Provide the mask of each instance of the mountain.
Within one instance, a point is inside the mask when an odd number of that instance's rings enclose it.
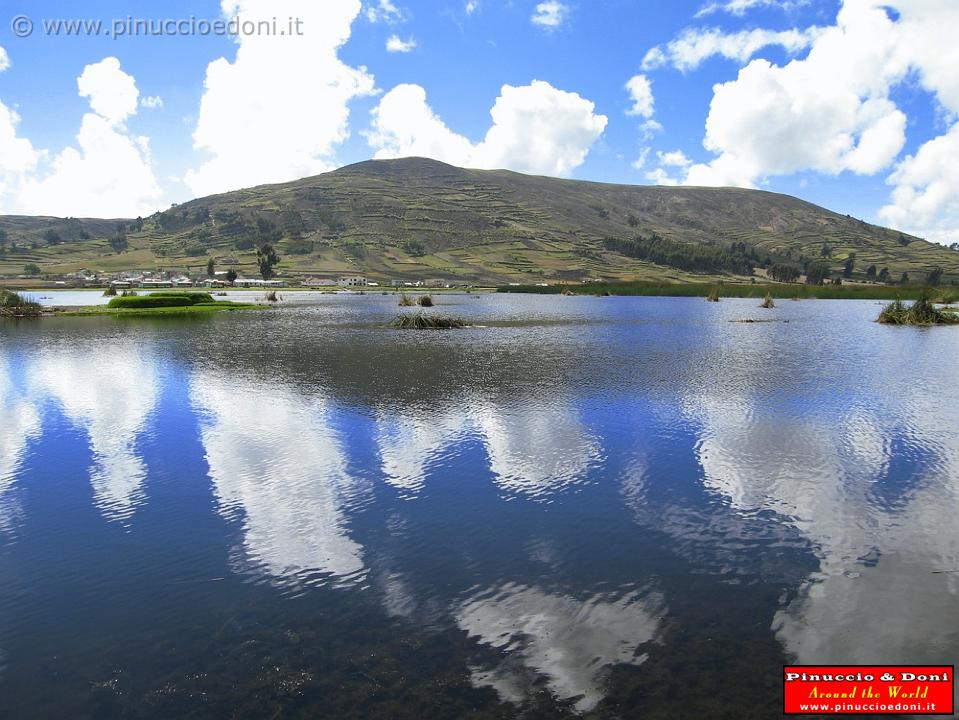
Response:
[[[35,263],[47,274],[80,270],[189,269],[198,272],[212,255],[220,266],[237,263],[241,272],[254,273],[254,248],[267,241],[275,245],[283,259],[281,273],[304,276],[359,272],[381,281],[438,279],[469,283],[542,282],[594,278],[686,281],[748,272],[748,266],[790,265],[800,269],[812,262],[827,262],[831,273],[840,273],[849,255],[855,253],[854,277],[862,277],[871,265],[897,281],[904,272],[921,281],[935,268],[942,268],[944,282],[959,280],[959,252],[824,209],[790,196],[743,189],[615,185],[532,176],[511,172],[461,169],[431,160],[411,158],[357,163],[319,176],[282,184],[262,186],[194,200],[139,221],[0,217],[0,241],[6,231],[5,256],[0,257],[0,274],[20,274],[27,263]],[[117,224],[129,228],[118,238]]]

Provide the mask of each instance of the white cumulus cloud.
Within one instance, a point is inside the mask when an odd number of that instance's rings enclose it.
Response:
[[[18,136],[17,129],[20,119],[17,113],[0,102],[0,210],[6,208],[11,211],[10,200],[15,190],[22,182],[24,177],[35,169],[40,156],[28,138]]]
[[[352,99],[374,92],[374,80],[364,67],[353,68],[339,60],[338,51],[351,35],[351,25],[362,9],[359,0],[329,0],[320,4],[311,0],[224,0],[224,9],[231,17],[237,14],[249,21],[289,15],[303,19],[303,36],[245,36],[240,39],[234,61],[221,58],[209,63],[197,125],[193,136],[195,149],[209,154],[209,159],[186,174],[185,181],[195,194],[204,195],[264,183],[286,181],[330,170],[335,166],[335,150],[349,135],[349,104]]]
[[[660,164],[667,167],[675,167],[684,168],[689,166],[692,163],[682,150],[676,150],[671,152],[661,152],[657,153]]]
[[[819,27],[800,30],[773,31],[762,29],[756,29],[734,33],[727,33],[717,28],[688,29],[664,46],[653,47],[645,55],[642,65],[646,71],[669,65],[684,72],[693,70],[711,57],[718,56],[741,62],[747,61],[764,48],[777,45],[791,54],[795,54],[809,47],[820,32]]]
[[[918,152],[901,162],[888,180],[895,186],[890,203],[880,210],[880,217],[891,226],[946,244],[959,242],[959,164],[955,161],[959,156],[959,122],[949,132],[922,145]]]
[[[959,150],[959,74],[953,69],[959,65],[959,5],[951,0],[844,0],[833,26],[781,33],[759,29],[731,35],[708,29],[687,31],[674,41],[649,51],[646,66],[692,69],[709,56],[718,54],[743,61],[771,43],[795,53],[809,43],[808,56],[780,66],[763,59],[753,59],[734,79],[714,86],[703,146],[716,155],[710,162],[690,165],[681,181],[687,184],[752,186],[767,177],[810,170],[833,175],[845,172],[871,176],[895,165],[887,180],[893,187],[889,203],[879,211],[882,219],[893,227],[943,242],[959,242],[959,176],[950,160]],[[893,100],[892,92],[904,82],[913,82],[932,95],[939,111],[951,126],[942,134],[927,141],[911,156],[899,159],[906,141],[907,117]],[[669,182],[677,179],[662,166],[648,175],[656,182]],[[769,2],[723,3],[721,9],[733,12]]]
[[[402,40],[399,36],[394,34],[387,39],[386,44],[386,48],[387,52],[396,53],[406,53],[410,52],[417,47],[417,43],[414,38],[411,37],[407,40]]]
[[[120,124],[136,112],[139,96],[139,92],[132,76],[122,71],[119,60],[114,57],[108,57],[98,63],[86,66],[77,81],[80,96],[88,99],[92,110],[113,125]]]
[[[450,130],[428,105],[425,89],[417,85],[407,84],[398,86],[385,95],[373,113],[372,127],[366,136],[378,159],[417,156],[430,157],[456,165],[479,168],[507,168],[522,172],[566,177],[584,161],[591,147],[605,129],[608,119],[595,113],[595,104],[577,94],[556,89],[547,82],[534,80],[530,85],[518,87],[504,85],[491,111],[492,125],[481,142],[474,144],[469,139]]]
[[[549,30],[554,30],[561,26],[566,20],[569,14],[569,7],[563,3],[556,0],[538,3],[531,18],[532,23],[542,28]]]
[[[906,117],[888,97],[891,87],[905,76],[909,66],[895,50],[894,23],[883,8],[873,7],[870,0],[848,2],[839,13],[836,25],[819,32],[807,57],[780,67],[759,58],[740,70],[737,79],[715,86],[706,127],[704,146],[718,156],[710,163],[691,166],[686,180],[687,184],[752,186],[764,176],[789,174],[808,169],[835,175],[844,171],[871,175],[892,164],[905,142]]]
[[[10,61],[9,56],[4,48],[0,45],[0,72],[7,70],[10,66]]]
[[[634,115],[646,118],[652,118],[655,110],[655,102],[651,83],[647,76],[640,74],[633,77],[625,84],[633,104],[626,114]]]
[[[87,65],[77,81],[79,95],[88,99],[92,111],[83,116],[75,147],[68,147],[52,157],[46,152],[32,153],[29,141],[13,139],[14,150],[18,150],[19,175],[15,188],[8,188],[14,197],[5,203],[24,213],[74,216],[125,217],[151,213],[159,207],[161,192],[152,168],[148,138],[132,135],[123,124],[136,112],[139,94],[133,77],[123,71],[117,58],[109,57],[98,63]],[[0,138],[5,134],[3,114],[0,110]],[[1,147],[9,140],[0,139]]]
[[[671,175],[665,168],[660,167],[646,173],[646,179],[656,185],[667,186],[676,186],[682,183],[680,179]]]

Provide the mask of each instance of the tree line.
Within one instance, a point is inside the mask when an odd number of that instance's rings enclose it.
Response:
[[[606,249],[628,257],[685,270],[702,273],[723,272],[744,275],[753,275],[754,259],[733,246],[726,248],[711,244],[687,243],[670,240],[656,233],[647,236],[637,236],[631,239],[613,238],[606,238],[603,245]]]

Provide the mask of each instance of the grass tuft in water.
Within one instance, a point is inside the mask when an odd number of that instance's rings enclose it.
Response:
[[[414,300],[407,295],[408,294],[403,293],[400,300],[399,305],[401,307],[412,307],[416,304]]]
[[[392,323],[392,327],[403,329],[456,329],[468,327],[465,321],[458,318],[431,315],[417,314],[405,314],[397,317]]]
[[[434,301],[430,295],[425,295],[418,298],[417,304],[421,307],[434,307]]]
[[[760,306],[765,309],[771,309],[775,308],[775,303],[773,298],[771,294],[767,293],[763,301]]]
[[[720,302],[720,292],[718,287],[713,287],[710,291],[706,298],[707,302]]]
[[[894,325],[917,325],[921,326],[951,324],[959,324],[959,317],[955,313],[941,310],[935,307],[928,295],[924,295],[907,307],[899,298],[884,308],[878,319],[878,323]]]

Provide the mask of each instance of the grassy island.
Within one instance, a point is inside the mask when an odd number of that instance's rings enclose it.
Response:
[[[919,326],[959,324],[959,316],[955,311],[937,308],[927,296],[923,296],[908,306],[898,299],[884,308],[878,319],[878,323],[894,325],[912,325]]]
[[[123,316],[171,316],[239,310],[256,309],[266,306],[247,303],[239,303],[228,301],[217,301],[207,292],[160,292],[142,296],[133,295],[112,298],[106,306],[93,306],[72,310],[61,311],[56,314],[71,316],[108,315]]]
[[[238,310],[261,309],[264,305],[226,301],[217,301],[207,292],[162,292],[142,296],[129,295],[112,298],[107,305],[72,308],[43,307],[35,301],[18,293],[0,289],[0,318],[32,318],[48,316],[62,316],[73,317],[106,315],[131,317],[144,316],[170,316],[189,315]]]

